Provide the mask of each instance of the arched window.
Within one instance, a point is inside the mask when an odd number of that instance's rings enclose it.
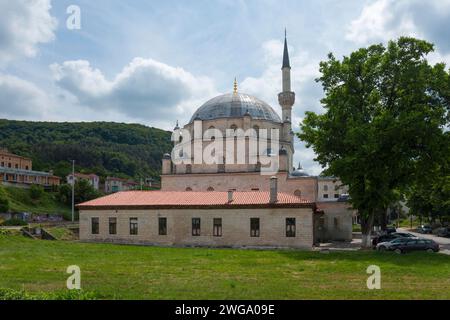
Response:
[[[186,164],[186,172],[187,174],[191,174],[192,172],[192,165],[188,164],[187,166]]]
[[[255,170],[256,172],[260,172],[261,170],[261,162],[258,161],[256,165]]]
[[[298,197],[301,197],[301,190],[298,189],[294,191],[294,195]]]
[[[259,131],[260,129],[258,125],[254,125],[256,126],[253,126],[253,128],[256,133],[256,137],[259,137]]]
[[[210,187],[206,190],[209,192],[213,192],[214,190],[214,188],[212,187]]]
[[[190,191],[193,191],[192,188],[188,187],[184,190],[188,192]]]
[[[215,136],[214,133],[209,133],[211,134],[210,138],[213,142],[215,140]],[[212,131],[216,128],[214,126],[211,126],[207,129]]]

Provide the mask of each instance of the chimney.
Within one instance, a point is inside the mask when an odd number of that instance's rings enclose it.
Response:
[[[276,176],[272,176],[270,179],[270,203],[272,204],[277,202],[278,201],[277,196],[278,192],[277,187],[277,178]]]
[[[233,200],[234,191],[230,189],[228,192],[228,202],[231,203],[234,199]]]

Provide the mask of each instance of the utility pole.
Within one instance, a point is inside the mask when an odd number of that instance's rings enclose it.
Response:
[[[72,217],[72,222],[74,222],[74,195],[75,179],[74,172],[75,167],[75,160],[72,160],[72,203],[71,201],[72,205],[71,209]]]

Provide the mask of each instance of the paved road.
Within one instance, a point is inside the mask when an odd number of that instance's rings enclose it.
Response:
[[[440,245],[440,252],[450,255],[450,238],[439,237],[434,235],[428,234],[422,234],[402,228],[398,228],[399,233],[400,232],[407,232],[412,234],[418,237],[434,240],[436,242]]]

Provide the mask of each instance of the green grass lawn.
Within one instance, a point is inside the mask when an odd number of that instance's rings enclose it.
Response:
[[[30,293],[64,290],[67,277],[66,268],[70,265],[78,265],[81,269],[81,284],[84,291],[95,292],[101,298],[126,299],[407,299],[450,299],[450,256],[430,253],[418,253],[402,255],[391,253],[365,252],[334,252],[326,254],[317,252],[286,250],[276,250],[270,251],[196,248],[168,248],[79,243],[75,242],[30,240],[21,236],[0,236],[0,288],[23,290]],[[368,290],[366,286],[366,268],[373,263],[381,268],[381,290]]]
[[[58,214],[66,216],[64,217],[69,217],[71,213],[70,207],[64,205],[56,200],[55,193],[47,192],[44,193],[41,199],[35,200],[31,199],[29,189],[14,187],[6,187],[0,185],[0,193],[3,193],[9,199],[10,211],[15,212],[27,212],[39,214]]]

